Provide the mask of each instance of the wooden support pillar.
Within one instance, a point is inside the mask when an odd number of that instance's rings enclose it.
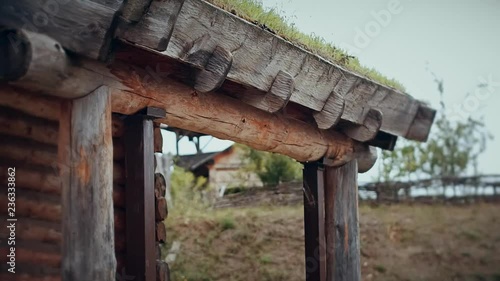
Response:
[[[354,160],[340,167],[325,167],[325,217],[326,251],[327,256],[326,263],[328,281],[357,281],[361,280],[360,267],[360,249],[359,232],[358,211],[357,160]]]
[[[125,132],[124,136],[125,144],[126,186],[126,241],[127,249],[125,265],[125,271],[128,276],[134,277],[136,281],[156,281],[155,211],[154,172],[153,118],[164,115],[164,112],[159,114],[150,108],[146,108],[142,113],[127,117],[125,121]]]
[[[304,163],[303,177],[304,199],[304,219],[305,241],[305,253],[306,275],[306,281],[326,281],[326,249],[324,225],[324,216],[325,212],[324,207],[324,168],[322,164],[318,162]]]
[[[62,188],[62,235],[63,239],[62,256],[62,281],[85,281],[92,280],[115,281],[116,263],[114,245],[113,196],[113,159],[111,105],[109,92],[107,87],[100,87],[90,94],[82,98],[64,102],[61,114],[59,147],[60,169]]]

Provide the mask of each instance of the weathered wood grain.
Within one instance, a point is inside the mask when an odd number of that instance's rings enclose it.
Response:
[[[55,96],[66,98],[78,98],[86,95],[103,84],[104,78],[91,71],[81,67],[75,67],[78,63],[70,59],[59,42],[44,34],[32,32],[25,30],[15,30],[7,29],[0,32],[0,45],[7,50],[9,60],[4,60],[0,62],[4,73],[0,79],[2,81],[6,81],[34,92],[39,92]],[[19,44],[12,44],[11,41],[19,41]],[[13,59],[15,53],[19,58]]]
[[[127,247],[125,265],[128,275],[136,276],[138,281],[151,281],[155,279],[155,218],[154,169],[153,122],[149,117],[137,114],[128,117],[125,121],[125,132],[124,136],[125,144],[126,182],[125,186],[126,196],[126,241]]]
[[[114,31],[112,25],[115,14],[118,12],[122,1],[55,1],[51,2],[24,0],[16,0],[2,4],[0,20],[0,25],[17,28],[24,28],[30,31],[48,35],[61,43],[63,47],[73,52],[95,59],[99,58],[103,59],[107,57],[108,50],[111,37]],[[19,45],[21,41],[15,41],[15,45]]]
[[[257,149],[270,151],[287,155],[300,161],[307,161],[316,160],[324,156],[333,159],[340,159],[347,154],[352,154],[358,144],[342,134],[332,131],[321,131],[314,125],[284,117],[284,116],[260,111],[235,99],[215,93],[196,93],[193,89],[186,85],[167,78],[155,83],[143,83],[144,72],[139,69],[132,70],[125,68],[117,68],[111,71],[124,83],[123,88],[113,91],[113,111],[125,114],[131,114],[146,106],[153,106],[165,109],[167,113],[165,117],[157,120],[163,123],[176,127],[213,135],[222,139],[227,139],[246,144]],[[137,96],[134,92],[142,94]]]
[[[360,246],[359,233],[358,210],[357,165],[357,161],[352,161],[340,167],[325,167],[325,219],[327,276],[326,280],[331,281],[337,280],[348,281],[357,281],[361,280],[360,266]]]
[[[159,222],[157,222],[155,227],[156,233],[156,241],[161,243],[165,243],[166,241],[167,236],[165,224],[161,221]]]
[[[339,121],[341,117],[344,110],[345,104],[344,97],[336,92],[334,91],[329,97],[326,102],[322,110],[313,114],[314,118],[317,124],[319,129],[329,129],[335,126]]]
[[[165,2],[161,0],[140,0],[136,1],[128,1],[124,8],[124,15],[116,33],[119,38],[132,43],[160,51],[165,51],[171,36],[178,14],[182,7],[184,0],[174,0]],[[143,14],[139,14],[141,6],[132,8],[134,12],[127,16],[125,11],[131,8],[130,3],[136,6],[136,2],[141,5],[146,4],[142,2],[149,2],[149,7]]]
[[[61,258],[60,247],[56,245],[44,243],[33,241],[24,241],[16,240],[16,263],[25,264],[36,265],[41,266],[47,269],[49,268],[53,268],[57,269],[60,268],[61,262]],[[4,258],[7,254],[7,248],[1,247],[0,250],[0,255]]]
[[[162,221],[166,219],[168,214],[167,206],[167,202],[164,196],[159,198],[157,198],[155,204],[155,217],[156,221]]]
[[[305,249],[306,281],[326,281],[326,252],[325,229],[325,200],[324,169],[323,165],[318,162],[304,163],[303,178],[304,202],[304,220],[305,242]]]
[[[279,71],[268,92],[264,95],[257,95],[259,96],[251,95],[238,95],[240,99],[244,102],[253,106],[271,113],[277,112],[284,108],[287,104],[294,90],[294,81],[291,75],[284,71]]]
[[[194,89],[200,92],[205,93],[213,91],[219,88],[224,81],[231,67],[233,59],[231,53],[222,47],[216,46],[213,52],[209,57],[203,69],[197,70],[194,76]],[[197,61],[197,64],[202,64],[203,62],[198,62],[198,60],[204,61],[206,56],[206,52],[201,50],[191,54],[185,59],[192,62]]]
[[[20,90],[6,84],[0,84],[0,105],[6,107],[12,108],[27,114],[44,119],[55,121],[59,121],[60,105],[60,100],[54,97],[45,96],[37,94],[31,93],[25,90]]]
[[[57,145],[58,139],[58,126],[57,122],[37,118],[31,115],[25,114],[19,111],[10,109],[11,108],[0,107],[0,133],[6,135],[12,136],[35,141],[46,144]]]
[[[373,108],[369,110],[361,124],[350,124],[346,122],[341,125],[339,129],[345,134],[351,138],[361,142],[366,142],[371,140],[375,138],[381,126],[383,121],[382,112],[379,110]]]
[[[31,167],[17,167],[18,173],[23,175],[16,178],[16,188],[42,192],[50,194],[61,194],[61,182],[59,178],[56,173],[57,169],[57,166],[54,166],[54,171],[50,172],[38,170]],[[0,164],[0,169],[7,170],[8,166],[5,164]]]
[[[0,134],[0,139],[2,139],[2,145],[0,145],[0,154],[6,163],[17,164],[15,165],[28,164],[39,166],[43,166],[49,168],[53,168],[57,167],[57,146],[49,145],[32,140],[9,136]]]
[[[125,201],[126,203],[125,194],[126,194],[125,189],[123,185],[115,184],[113,186],[113,203],[115,207],[120,207],[124,208],[126,205]]]
[[[116,264],[114,242],[113,197],[112,199],[113,185],[112,134],[110,96],[107,87],[101,87],[87,96],[73,101],[64,112],[61,123],[70,120],[70,132],[66,141],[70,148],[61,158],[65,160],[69,168],[60,170],[64,182],[62,198],[63,214],[62,232],[64,237],[63,246],[62,275],[64,280],[103,280],[114,281]]]
[[[405,136],[406,138],[410,139],[414,139],[422,141],[427,141],[430,131],[433,122],[436,114],[436,111],[425,105],[420,103],[418,107],[417,113],[412,123]]]
[[[56,202],[47,199],[50,198],[54,198],[46,194],[31,192],[27,191],[22,194],[19,190],[19,196],[16,197],[16,215],[20,217],[26,217],[36,219],[44,220],[52,222],[60,222],[61,218],[61,206],[57,197]],[[6,196],[1,195],[0,198],[0,202],[6,206],[8,201]],[[7,215],[7,210],[5,207],[5,210],[1,210],[0,213],[2,215]]]
[[[353,123],[361,124],[366,114],[364,107],[374,107],[381,110],[387,119],[382,126],[382,130],[398,135],[404,135],[413,121],[416,111],[414,106],[415,100],[411,97],[376,83],[328,62],[260,28],[203,1],[193,0],[186,0],[179,14],[167,49],[164,54],[170,57],[178,59],[198,68],[202,69],[205,65],[198,60],[189,60],[194,47],[198,53],[212,53],[217,45],[230,51],[233,55],[233,64],[227,76],[229,80],[267,92],[279,71],[286,70],[295,80],[295,89],[289,100],[319,112],[324,108],[334,88],[344,79],[338,88],[345,90],[337,92],[341,95],[345,95],[345,109],[342,118]],[[349,91],[349,86],[354,81],[358,81],[359,86]],[[144,32],[154,33],[153,26],[149,27],[145,26]],[[402,102],[403,106],[394,106],[394,102]]]
[[[156,125],[155,123],[153,135],[154,135],[154,152],[157,153],[162,153],[163,149],[163,139],[159,125]]]
[[[169,267],[167,263],[160,260],[157,260],[156,263],[156,281],[170,281],[170,271]]]
[[[357,160],[358,168],[358,173],[364,173],[370,170],[375,164],[378,158],[378,153],[377,148],[370,146],[366,146],[365,149],[367,150],[362,153],[357,154],[355,158]]]

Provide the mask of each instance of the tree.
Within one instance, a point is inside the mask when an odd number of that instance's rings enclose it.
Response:
[[[491,135],[485,127],[482,119],[474,118],[470,116],[465,120],[451,120],[447,114],[446,107],[444,100],[444,85],[443,80],[439,79],[434,75],[441,101],[440,103],[441,107],[437,114],[435,123],[428,141],[425,143],[415,143],[407,141],[400,141],[394,151],[383,151],[381,159],[381,165],[379,177],[379,181],[411,180],[417,177],[438,178],[455,177],[466,174],[478,175],[478,158],[485,151],[488,140],[492,139]]]
[[[301,179],[302,175],[302,164],[287,156],[279,154],[255,150],[245,146],[240,146],[244,151],[244,158],[249,160],[243,171],[247,172],[255,172],[259,177],[262,182],[266,185],[278,185],[279,183]]]

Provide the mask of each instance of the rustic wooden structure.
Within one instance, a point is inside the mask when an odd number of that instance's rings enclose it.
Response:
[[[132,280],[168,280],[168,266],[160,260],[158,245],[167,238],[161,220],[167,216],[163,197],[165,182],[163,176],[154,174],[154,152],[160,150],[159,123],[239,142],[255,148],[287,155],[305,163],[304,184],[307,280],[359,280],[359,242],[357,222],[356,173],[369,170],[376,160],[375,147],[391,149],[397,137],[426,141],[435,111],[408,95],[370,80],[327,61],[259,27],[200,0],[124,0],[42,1],[18,0],[2,4],[0,12],[0,108],[0,165],[4,171],[9,167],[16,167],[16,216],[19,220],[16,232],[15,262],[16,274],[8,273],[5,259],[12,249],[1,244],[0,280]],[[0,196],[2,222],[6,222],[8,198],[3,192]],[[9,235],[3,226],[0,235],[3,242]],[[2,172],[0,178],[2,184],[6,183],[6,173]]]

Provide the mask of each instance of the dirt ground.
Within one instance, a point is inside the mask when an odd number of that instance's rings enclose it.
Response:
[[[489,280],[500,281],[500,204],[477,204],[464,206],[422,205],[360,206],[361,258],[363,280]],[[171,265],[171,274],[174,281],[185,280],[193,281],[226,280],[236,281],[241,280],[304,280],[303,219],[302,206],[268,208],[230,209],[186,215],[174,214],[167,220],[168,243],[176,240],[181,242],[181,250],[176,259]]]

